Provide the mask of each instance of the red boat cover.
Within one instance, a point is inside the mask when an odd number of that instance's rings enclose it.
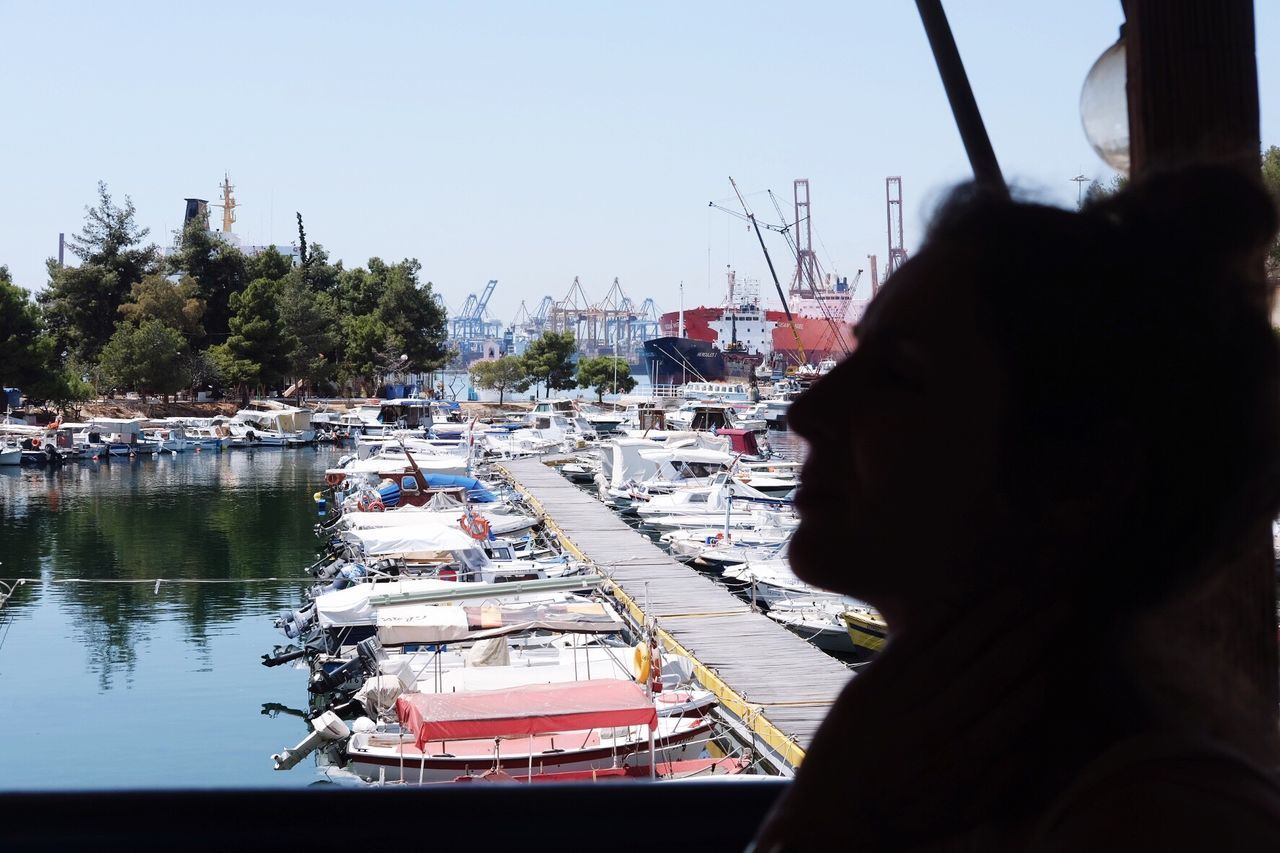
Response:
[[[606,727],[646,725],[653,729],[657,726],[657,712],[653,701],[641,686],[629,680],[595,680],[591,681],[519,686],[507,689],[436,694],[421,693],[402,695],[397,700],[397,713],[401,724],[416,735],[416,742],[420,750],[428,741],[525,735]]]

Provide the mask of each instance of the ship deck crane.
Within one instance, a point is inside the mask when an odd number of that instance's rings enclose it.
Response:
[[[743,209],[747,221],[752,225],[764,255],[790,329],[795,342],[797,354],[801,364],[806,361],[803,345],[771,258],[769,254],[760,230],[760,224],[751,211],[731,175],[730,183]],[[714,207],[719,207],[713,203],[709,203]]]
[[[820,282],[821,270],[811,247],[807,251],[803,250],[791,232],[791,226],[784,226],[777,229],[784,237],[797,263],[796,281],[793,282],[793,294],[796,287],[802,286],[801,278],[807,278],[810,292],[816,296],[821,290]],[[834,328],[839,321],[830,312],[825,301],[819,298],[817,304],[830,329]],[[780,203],[770,189],[768,195],[781,221],[786,222]],[[843,356],[847,356],[851,353],[843,335],[835,334],[835,340],[839,345]],[[862,272],[860,269],[855,277],[853,289],[855,289]],[[793,226],[799,226],[807,217],[798,218]],[[807,181],[805,181],[806,211],[808,208]],[[810,256],[807,263],[805,256],[806,252]]]

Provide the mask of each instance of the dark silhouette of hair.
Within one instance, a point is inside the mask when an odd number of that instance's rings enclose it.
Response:
[[[1096,580],[1107,604],[1122,611],[1157,603],[1194,582],[1258,531],[1280,508],[1280,393],[1277,339],[1271,327],[1260,253],[1277,229],[1276,212],[1264,191],[1226,167],[1201,166],[1143,180],[1076,213],[988,196],[970,186],[955,191],[935,216],[926,246],[974,260],[982,329],[1002,354],[1008,379],[1003,480],[1016,506],[1030,517],[1064,501],[1094,502],[1108,509],[1089,535],[1065,538],[1059,545],[1084,584]],[[1026,517],[1026,530],[1044,529],[1043,518]]]

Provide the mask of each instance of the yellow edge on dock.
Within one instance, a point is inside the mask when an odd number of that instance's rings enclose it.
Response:
[[[802,748],[764,716],[764,706],[750,702],[721,679],[716,672],[705,665],[691,652],[667,632],[659,627],[657,631],[658,638],[668,652],[686,657],[694,662],[694,671],[699,681],[716,696],[722,705],[741,720],[766,744],[794,768],[799,766],[806,754]],[[545,509],[539,500],[526,490],[510,472],[505,472],[513,485],[538,513],[546,525],[554,531],[562,545],[577,559],[583,562],[594,564],[593,560],[578,549]],[[644,613],[634,599],[612,579],[609,585],[622,601],[637,624],[644,625]]]

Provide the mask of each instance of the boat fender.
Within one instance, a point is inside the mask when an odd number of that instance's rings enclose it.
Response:
[[[634,655],[634,664],[635,678],[636,682],[643,685],[649,680],[651,665],[651,655],[649,646],[646,642],[642,641],[635,646]]]

